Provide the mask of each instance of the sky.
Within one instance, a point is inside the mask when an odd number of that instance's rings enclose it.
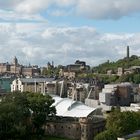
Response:
[[[140,49],[140,0],[0,0],[0,63],[9,62],[10,64],[15,56],[18,58],[20,64],[28,65],[29,63],[32,65],[46,66],[47,62],[53,61],[55,65],[62,65],[73,64],[77,60],[86,61],[87,64],[91,66],[95,66],[104,62],[108,60],[115,61],[126,56],[126,48],[128,44],[130,47],[130,55],[139,55]]]

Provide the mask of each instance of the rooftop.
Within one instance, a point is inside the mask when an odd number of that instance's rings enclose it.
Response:
[[[72,99],[66,98],[62,98],[58,96],[54,96],[53,98],[55,101],[55,103],[53,104],[56,108],[56,114],[57,116],[70,117],[79,117],[77,118],[84,117],[88,117],[90,114],[96,110],[96,108],[93,108],[89,107],[86,105],[82,103],[77,101],[73,101]]]
[[[28,83],[41,82],[51,82],[55,80],[54,78],[20,78],[19,80],[24,83]]]

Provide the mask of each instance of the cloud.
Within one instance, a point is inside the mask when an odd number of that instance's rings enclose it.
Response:
[[[77,10],[78,14],[84,16],[88,18],[95,19],[118,19],[125,16],[131,16],[136,13],[139,12],[140,12],[140,7],[139,0],[116,0],[118,1],[112,0],[90,0],[84,1],[86,0],[79,0],[77,6]]]
[[[126,46],[130,44],[130,55],[134,54],[139,55],[140,37],[140,33],[132,33],[134,34],[126,33],[117,34],[113,33],[102,33],[98,32],[95,28],[89,27],[48,27],[48,25],[41,23],[37,24],[33,23],[18,23],[14,24],[6,23],[0,23],[0,43],[1,58],[0,56],[1,62],[13,61],[11,59],[16,55],[20,63],[25,64],[37,64],[41,66],[45,66],[48,61],[54,61],[56,65],[61,64],[65,65],[73,63],[77,60],[82,60],[93,66],[99,64],[108,60],[114,61],[118,59],[126,56]]]
[[[7,10],[14,9],[16,5],[20,3],[22,1],[20,0],[0,0],[0,8],[3,9]]]
[[[1,10],[9,10],[18,14],[21,14],[21,16],[26,15],[39,15],[43,17],[44,18],[42,14],[43,12],[47,12],[50,9],[52,9],[50,15],[55,16],[66,16],[70,14],[74,16],[82,16],[86,18],[95,19],[119,19],[125,16],[133,16],[138,13],[140,13],[140,7],[139,0],[76,0],[30,0],[0,0],[0,6]],[[60,8],[62,10],[57,10]]]
[[[33,15],[35,14],[26,14],[18,13],[14,11],[10,11],[0,10],[0,21],[7,22],[28,22],[26,21],[30,22],[28,21],[33,22],[47,22],[47,20],[43,18],[38,14]]]
[[[17,12],[31,14],[35,14],[42,10],[47,9],[47,8],[51,2],[51,0],[34,0],[36,1],[30,0],[25,0],[21,1],[21,3],[17,4],[15,9]]]

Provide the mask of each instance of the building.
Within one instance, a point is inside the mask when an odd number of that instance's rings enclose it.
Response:
[[[46,82],[51,82],[55,79],[51,78],[20,78],[16,79],[12,82],[11,87],[11,92],[17,91],[24,92],[28,91],[29,92],[38,92],[43,93],[45,94],[47,90],[46,87]]]
[[[38,66],[22,66],[21,73],[22,75],[32,77],[32,76],[36,76],[40,75],[40,68],[39,70]]]
[[[11,86],[11,92],[17,91],[24,92],[28,91],[29,92],[39,92],[43,94],[58,95],[61,97],[66,97],[67,95],[67,81],[63,80],[56,80],[53,78],[20,78],[13,80]]]
[[[38,75],[40,75],[40,68],[37,67],[39,66],[29,66],[31,65],[27,66],[24,66],[20,64],[19,63],[17,58],[15,56],[11,64],[7,63],[9,62],[5,63],[0,63],[0,74],[3,75],[7,74],[11,75],[20,76],[27,76],[32,77]]]
[[[62,98],[55,96],[52,98],[56,101],[55,102],[53,105],[57,108],[56,109],[57,114],[56,115],[57,117],[51,120],[48,120],[46,126],[45,125],[46,134],[55,136],[64,137],[75,140],[90,140],[98,133],[104,130],[105,124],[105,120],[102,116],[101,118],[101,110],[99,109],[89,107],[84,104],[80,102],[74,101],[71,99],[66,98]]]
[[[7,63],[0,63],[0,73],[9,73],[10,71],[10,65],[7,61]]]
[[[64,77],[68,79],[74,79],[76,76],[76,72],[72,71],[68,71],[67,69],[60,69],[59,74],[60,77]]]
[[[71,79],[75,78],[77,73],[85,73],[90,71],[90,66],[85,64],[87,63],[86,62],[77,60],[75,63],[76,64],[71,64],[66,66],[62,69],[61,69],[59,73],[60,77],[65,77],[69,79]]]
[[[9,93],[11,91],[11,87],[10,86],[13,80],[12,78],[0,78],[0,94],[7,93]]]
[[[124,73],[124,69],[121,67],[119,67],[117,73],[118,76],[122,76]]]
[[[80,101],[84,103],[86,98],[87,98],[88,94],[89,84],[85,83],[71,83],[71,86],[68,87],[67,96],[69,98],[73,99],[77,101]]]
[[[129,83],[122,83],[120,84],[111,84],[105,85],[105,87],[101,90],[103,91],[99,93],[99,99],[100,103],[110,106],[118,106],[116,105],[123,106],[129,106],[132,101],[132,96],[133,92],[132,85]]]

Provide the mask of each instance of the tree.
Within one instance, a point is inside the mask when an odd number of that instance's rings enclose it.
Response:
[[[124,136],[132,133],[135,132],[135,131],[140,129],[140,112],[132,112],[128,111],[124,112],[120,112],[120,109],[118,108],[113,108],[111,113],[108,115],[107,120],[106,126],[106,130],[98,134],[94,139],[97,140],[116,140],[117,137]]]
[[[140,74],[134,74],[133,77],[133,81],[135,84],[139,84],[140,82]]]
[[[43,132],[42,126],[46,123],[47,116],[48,117],[50,115],[55,115],[56,111],[55,113],[55,108],[50,105],[52,105],[54,101],[51,97],[47,95],[45,96],[41,94],[31,93],[26,93],[27,95],[27,99],[29,102],[29,106],[31,113],[32,111],[31,117],[32,127],[33,133],[38,134],[44,133]]]
[[[95,136],[94,140],[116,140],[117,138],[116,133],[114,131],[110,130],[104,130],[106,131],[102,132]]]
[[[43,124],[44,126],[46,122],[46,118],[50,115],[54,115],[55,113],[55,109],[52,105],[53,101],[54,102],[50,96],[45,96],[41,94],[37,93],[20,93],[16,92],[18,93],[12,93],[3,97],[0,103],[0,139],[28,139],[30,135],[35,135],[33,134],[42,135],[43,133]]]
[[[140,124],[139,119],[140,121],[139,117],[140,117],[138,113],[136,112],[132,112],[128,111],[124,112],[121,112],[117,110],[118,111],[114,111],[111,113],[110,114],[107,119],[107,123],[106,126],[107,130],[114,130],[116,132],[117,136],[121,136],[126,135],[132,133],[136,130],[139,129],[139,122]]]
[[[3,97],[1,102],[0,103],[0,125],[1,123],[0,131],[0,139],[7,139],[12,137],[16,138],[17,137],[24,137],[26,132],[29,132],[27,131],[26,131],[28,126],[26,125],[27,123],[27,119],[29,118],[30,114],[30,112],[28,108],[28,102],[25,96],[26,95],[21,94],[13,93],[15,94],[10,94]]]

